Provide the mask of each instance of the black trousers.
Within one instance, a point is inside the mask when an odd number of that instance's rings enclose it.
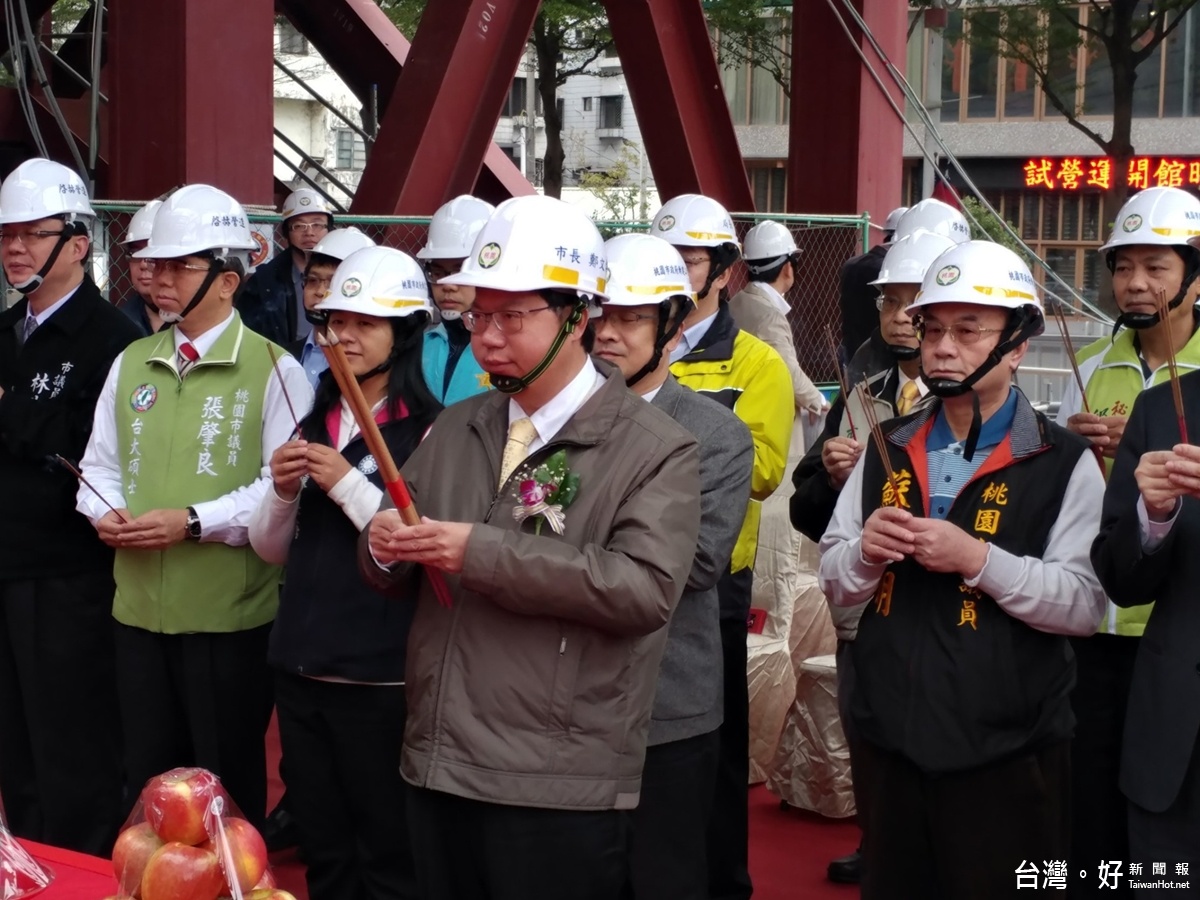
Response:
[[[707,850],[709,877],[709,897],[713,900],[747,900],[752,892],[748,861],[749,704],[747,672],[747,637],[746,614],[749,610],[753,573],[748,567],[736,573],[725,573],[718,584],[722,616],[720,624],[724,667],[724,720],[719,730],[719,757],[712,814],[709,820]],[[742,613],[736,619],[728,614],[734,609]]]
[[[478,801],[428,789],[410,787],[408,802],[409,823],[422,900],[620,900],[628,873],[629,816],[626,811],[608,810],[591,812],[509,806]]]
[[[266,789],[265,736],[272,708],[271,679],[266,660],[270,624],[246,631],[227,633],[159,634],[117,623],[116,628],[117,669],[126,772],[131,794],[126,805],[132,806],[145,782],[155,775],[178,766],[201,766],[216,773],[245,817],[261,830],[265,819]]]
[[[836,651],[836,668],[839,717],[847,743],[857,821],[864,822],[867,815],[866,809],[868,800],[867,772],[863,771],[856,761],[860,753],[859,747],[860,739],[850,714],[851,702],[856,680],[854,671],[851,641],[838,639]]]
[[[1016,871],[1023,861],[1031,861],[1041,869],[1043,860],[1064,860],[1069,847],[1070,742],[1062,742],[995,764],[959,773],[936,776],[926,775],[908,760],[862,740],[857,764],[868,772],[870,798],[864,822],[864,866],[861,896],[866,900],[988,900],[1013,897],[1017,886]]]
[[[1136,880],[1148,882],[1165,881],[1190,882],[1188,889],[1137,889],[1131,893],[1140,896],[1159,896],[1200,897],[1200,739],[1195,747],[1179,794],[1175,801],[1165,812],[1153,813],[1129,803],[1129,819],[1130,861],[1143,863],[1142,874]],[[1167,863],[1165,875],[1153,875],[1153,862]],[[1177,869],[1180,864],[1187,864],[1187,875],[1181,875]],[[1121,870],[1127,874],[1128,865]]]
[[[282,745],[288,759],[287,782],[289,811],[294,815],[298,829],[310,900],[416,900],[418,896],[405,810],[405,787],[398,769],[406,715],[404,685],[365,685],[327,682],[275,672],[275,699]]]
[[[1084,868],[1094,876],[1101,861],[1130,860],[1128,829],[1128,802],[1118,787],[1125,715],[1139,639],[1134,637],[1097,634],[1086,638],[1071,638],[1071,644],[1077,659],[1077,683],[1070,699],[1077,722],[1072,747],[1072,815],[1071,870],[1075,875]],[[1088,896],[1095,882],[1085,887],[1081,881],[1075,879],[1073,894]],[[1106,896],[1130,896],[1123,878],[1117,890],[1105,889]]]
[[[123,783],[111,613],[114,587],[111,571],[68,577],[0,582],[0,789],[11,830],[18,836],[95,855],[108,856],[120,822]]]
[[[708,895],[708,875],[706,863],[707,827],[710,818],[719,747],[718,731],[648,747],[643,771],[639,806],[631,813],[632,837],[630,856],[630,895],[637,900],[705,900]]]

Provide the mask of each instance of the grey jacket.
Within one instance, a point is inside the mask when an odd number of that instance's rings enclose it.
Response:
[[[717,581],[727,569],[749,500],[751,472],[754,460],[753,441],[747,427],[731,411],[679,384],[670,376],[651,401],[697,438],[700,452],[700,531],[688,584],[671,619],[665,652],[660,666],[648,742],[652,746],[705,734],[719,727],[723,718],[722,663]]]
[[[371,585],[418,605],[409,638],[406,674],[408,713],[400,768],[408,783],[459,796],[506,805],[581,810],[632,808],[637,804],[655,683],[670,619],[693,565],[700,520],[698,457],[695,438],[662,412],[629,391],[613,367],[597,364],[608,379],[546,446],[536,451],[496,490],[508,425],[508,397],[493,391],[446,408],[402,469],[419,513],[437,520],[473,523],[461,574],[444,576],[454,600],[450,608],[439,606],[427,579],[410,565],[383,572],[370,557],[365,530],[360,541],[360,569]],[[565,449],[569,470],[581,477],[577,497],[565,510],[565,534],[514,519],[521,481],[558,449]]]
[[[799,365],[791,325],[787,318],[774,304],[771,298],[758,282],[750,282],[729,301],[729,309],[738,327],[761,339],[777,351],[783,359],[791,375],[796,409],[818,411],[826,404],[823,395]]]

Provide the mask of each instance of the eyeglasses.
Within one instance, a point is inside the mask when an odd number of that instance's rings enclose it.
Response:
[[[701,257],[683,257],[684,262],[688,268],[695,268],[711,261],[710,257],[706,255]]]
[[[983,335],[991,333],[1002,333],[1005,329],[997,328],[986,328],[967,322],[956,323],[949,327],[936,322],[927,322],[922,320],[914,323],[914,329],[919,340],[923,343],[927,340],[933,344],[940,343],[944,336],[949,334],[953,343],[963,346],[973,345],[979,342]]]
[[[0,233],[0,244],[10,244],[15,241],[19,241],[22,245],[27,246],[51,237],[57,238],[64,234],[64,230],[51,231],[26,229],[16,230],[2,229]]]
[[[320,288],[321,287],[328,288],[332,282],[332,275],[326,276],[306,275],[303,280],[303,285],[306,287]]]
[[[462,263],[460,260],[457,264],[451,264],[451,266],[445,266],[439,263],[433,263],[426,265],[425,270],[428,277],[435,282],[443,278],[459,273],[461,271]]]
[[[503,334],[514,334],[521,331],[526,314],[553,309],[549,305],[527,310],[520,310],[502,311],[494,313],[481,313],[474,311],[466,311],[461,314],[461,320],[468,332],[475,333],[482,333],[486,331],[489,324],[494,323],[498,331]]]
[[[329,231],[329,226],[325,223],[293,223],[289,226],[289,230],[294,233],[308,233],[312,232],[321,233]]]
[[[631,310],[623,310],[607,308],[603,310],[602,320],[614,320],[626,325],[635,325],[637,322],[645,320],[658,320],[657,314],[642,314],[634,312]]]
[[[875,302],[877,310],[893,313],[900,309],[904,309],[911,305],[909,301],[902,300],[901,298],[882,296],[877,297]]]
[[[210,271],[210,265],[193,264],[180,259],[167,259],[143,258],[142,262],[147,265],[154,275],[166,274],[177,278],[183,271],[193,271],[206,272]]]

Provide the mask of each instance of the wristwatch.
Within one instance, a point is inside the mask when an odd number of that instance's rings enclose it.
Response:
[[[192,540],[200,540],[202,531],[200,520],[194,508],[189,506],[186,510],[187,516],[185,526],[186,538]]]

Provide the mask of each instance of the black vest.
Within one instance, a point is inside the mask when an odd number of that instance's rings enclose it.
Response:
[[[416,605],[415,594],[411,600],[390,599],[370,589],[357,572],[358,531],[342,510],[310,479],[301,491],[296,530],[289,554],[278,613],[270,636],[269,663],[285,672],[316,677],[334,677],[370,683],[391,683],[404,681],[406,644]],[[427,424],[405,418],[379,426],[397,465],[401,466],[418,444]],[[384,487],[376,464],[360,434],[345,447],[341,454],[377,487]],[[321,443],[332,444],[326,435]]]
[[[885,749],[902,755],[928,773],[947,773],[986,765],[1071,736],[1075,725],[1068,698],[1075,681],[1075,659],[1065,636],[1040,632],[1006,613],[989,595],[967,586],[959,574],[929,572],[911,558],[889,566],[872,601],[864,611],[852,648],[856,677],[850,712],[863,738]],[[1071,475],[1088,444],[1034,412],[1021,397],[1012,429],[950,506],[948,520],[972,535],[1019,556],[1041,558]],[[940,404],[930,410],[883,425],[899,490],[914,515],[925,516],[925,464],[923,440],[914,441]],[[862,501],[864,520],[892,494],[879,456],[873,446],[866,452]]]

